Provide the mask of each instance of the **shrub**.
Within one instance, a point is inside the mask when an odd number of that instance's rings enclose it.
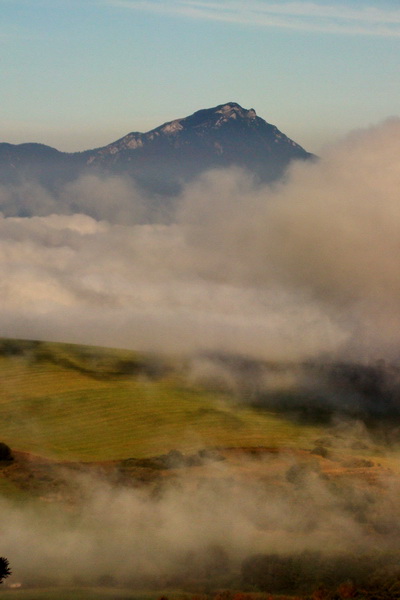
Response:
[[[12,461],[13,459],[12,451],[8,445],[2,442],[0,442],[0,461]]]

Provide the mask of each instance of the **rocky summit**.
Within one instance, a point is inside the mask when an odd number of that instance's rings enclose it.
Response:
[[[173,188],[182,181],[186,181],[208,169],[226,167],[236,165],[247,169],[256,174],[263,182],[269,182],[280,178],[290,162],[295,159],[307,160],[313,156],[277,129],[258,116],[253,108],[246,110],[236,103],[230,102],[213,108],[200,110],[187,117],[168,122],[146,133],[133,132],[106,146],[90,152],[86,162],[88,166],[115,170],[130,173],[147,188],[160,184],[160,192],[165,184]]]

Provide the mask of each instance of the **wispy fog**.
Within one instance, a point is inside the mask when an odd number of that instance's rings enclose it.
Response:
[[[175,474],[169,482],[151,490],[114,485],[99,477],[67,475],[73,494],[69,511],[60,511],[58,506],[16,505],[1,499],[1,539],[14,570],[13,580],[25,583],[94,583],[107,576],[116,584],[164,586],[184,582],[190,586],[199,581],[213,586],[238,574],[244,560],[259,553],[295,554],[307,551],[333,556],[343,554],[388,556],[397,551],[399,510],[397,502],[392,502],[399,490],[397,479],[382,476],[375,486],[326,479],[316,461],[298,465],[294,457],[283,455],[243,460],[232,466],[220,462],[180,476]],[[342,465],[333,463],[337,470]]]
[[[62,188],[54,197],[33,182],[0,190],[5,215],[12,213],[13,202],[25,202],[26,213],[39,215],[21,218],[3,216],[0,221],[1,297],[0,336],[69,341],[175,352],[203,350],[236,352],[259,358],[279,359],[306,358],[323,354],[348,355],[363,360],[397,357],[400,327],[398,255],[400,234],[399,183],[400,119],[392,119],[370,130],[357,132],[327,150],[318,162],[294,164],[284,183],[272,187],[260,187],[250,175],[236,169],[210,172],[186,187],[180,198],[167,200],[168,211],[159,199],[147,199],[126,178],[87,176]],[[75,205],[88,214],[73,214]]]

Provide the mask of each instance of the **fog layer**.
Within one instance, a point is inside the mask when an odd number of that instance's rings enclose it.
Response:
[[[202,350],[237,352],[260,358],[287,359],[344,353],[362,359],[397,356],[400,316],[398,301],[400,282],[396,260],[400,236],[400,167],[398,161],[400,146],[400,120],[393,119],[369,130],[357,132],[330,149],[315,163],[295,163],[284,182],[274,187],[260,187],[250,175],[236,169],[209,172],[187,187],[180,198],[169,202],[169,214],[141,196],[133,184],[122,179],[87,177],[68,185],[53,199],[32,182],[14,189],[2,188],[1,193],[12,201],[13,194],[25,195],[31,211],[43,216],[0,218],[1,298],[0,335],[178,352]],[[89,214],[70,214],[78,198]],[[68,214],[46,214],[52,210]]]
[[[393,500],[398,492],[398,482],[392,478],[372,486],[327,481],[312,463],[298,467],[294,457],[275,456],[254,462],[263,476],[259,478],[238,477],[238,469],[252,468],[249,458],[234,470],[223,462],[194,473],[176,477],[156,491],[126,487],[118,487],[90,475],[69,479],[74,501],[67,511],[61,511],[57,505],[14,505],[2,499],[0,503],[3,517],[1,527],[2,543],[13,567],[14,575],[11,581],[21,581],[25,584],[40,583],[93,583],[105,576],[112,577],[115,584],[163,586],[183,581],[188,587],[196,582],[213,586],[239,572],[243,560],[260,552],[286,554],[321,551],[330,557],[340,554],[387,555],[397,550],[399,508]]]

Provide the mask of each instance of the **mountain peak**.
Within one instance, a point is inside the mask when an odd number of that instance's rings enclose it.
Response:
[[[237,166],[252,172],[260,182],[272,182],[280,178],[292,160],[308,160],[314,157],[270,123],[258,116],[253,108],[247,109],[235,102],[227,102],[211,108],[201,109],[188,116],[169,121],[145,133],[133,132],[105,146],[84,152],[66,155],[55,150],[28,144],[16,147],[0,143],[0,181],[17,181],[21,178],[36,177],[44,184],[57,182],[61,179],[72,180],[84,172],[97,172],[130,176],[145,190],[152,193],[172,196],[179,193],[185,183],[209,169]]]
[[[254,172],[260,180],[270,182],[281,177],[289,163],[294,159],[306,160],[313,157],[302,148],[275,127],[258,116],[253,108],[247,109],[235,102],[228,102],[214,107],[199,110],[188,116],[167,122],[148,132],[131,134],[93,153],[88,162],[93,165],[107,164],[114,169],[131,172],[137,180],[154,187],[154,181],[161,182],[160,190],[164,181],[175,181],[177,190],[182,182],[189,180],[205,170],[236,165]]]

